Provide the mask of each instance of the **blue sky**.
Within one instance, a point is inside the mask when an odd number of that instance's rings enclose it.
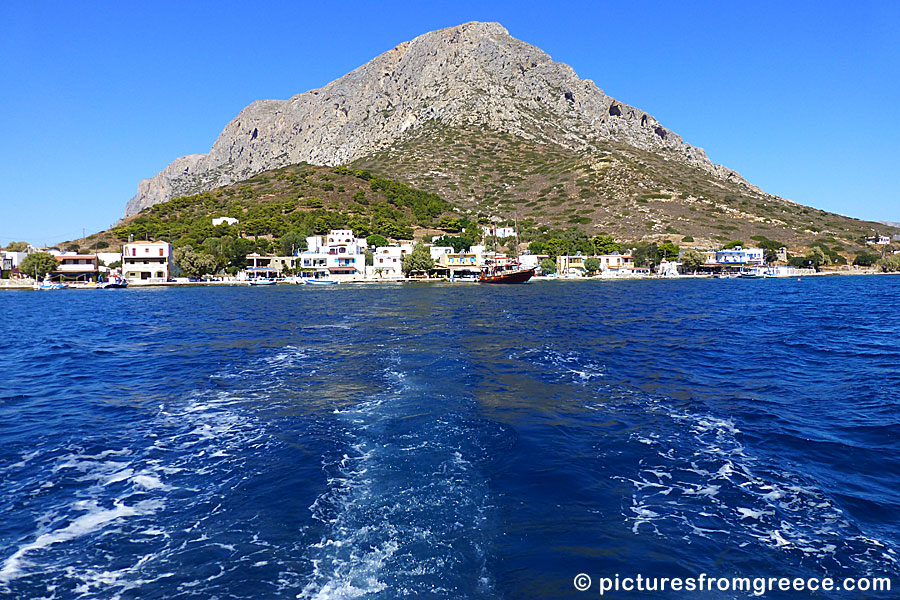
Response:
[[[207,152],[228,121],[253,100],[288,97],[326,84],[399,43],[427,31],[472,20],[501,22],[513,36],[538,46],[616,98],[654,114],[662,124],[767,191],[811,206],[862,218],[900,221],[900,201],[894,184],[900,139],[900,2],[524,2],[383,3],[233,2],[54,2],[6,0],[0,4],[0,110],[3,142],[0,146],[0,245],[19,239],[48,244],[106,228],[119,218],[141,179],[152,176],[180,155]]]

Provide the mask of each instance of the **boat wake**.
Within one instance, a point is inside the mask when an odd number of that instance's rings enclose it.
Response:
[[[321,539],[307,550],[314,571],[297,598],[383,598],[412,597],[470,598],[491,597],[493,584],[487,566],[487,550],[491,537],[491,503],[486,482],[478,467],[491,453],[489,443],[501,440],[506,432],[491,424],[473,419],[467,414],[471,409],[463,399],[440,395],[402,369],[396,351],[383,372],[384,392],[353,407],[336,411],[338,432],[345,441],[346,451],[323,464],[329,487],[311,506],[313,516],[326,527]]]

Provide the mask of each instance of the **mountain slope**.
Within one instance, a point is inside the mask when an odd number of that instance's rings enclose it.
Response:
[[[603,142],[614,141],[664,156],[751,190],[756,190],[734,171],[711,163],[702,150],[685,143],[677,134],[664,128],[653,116],[606,96],[592,81],[579,79],[570,66],[555,62],[538,48],[514,38],[499,24],[474,22],[424,34],[385,53],[321,89],[312,90],[285,101],[263,99],[248,106],[224,129],[208,154],[180,157],[157,175],[140,183],[137,195],[127,203],[126,216],[173,197],[200,192],[248,178],[265,170],[302,162],[323,165],[345,164],[383,150],[435,123],[451,127],[481,127],[535,142],[551,143],[576,152],[591,151]]]
[[[533,221],[537,227],[562,228],[577,226],[591,234],[603,232],[622,240],[694,238],[696,243],[713,248],[725,241],[763,236],[794,248],[822,238],[836,238],[853,247],[863,247],[865,237],[891,229],[881,224],[863,221],[796,204],[671,158],[664,154],[643,150],[621,142],[597,142],[592,150],[575,151],[553,143],[539,142],[479,127],[448,127],[433,123],[388,149],[354,161],[353,166],[407,182],[438,193],[471,218],[499,217]]]

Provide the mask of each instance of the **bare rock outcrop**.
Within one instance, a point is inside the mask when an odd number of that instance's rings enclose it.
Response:
[[[590,80],[580,79],[569,65],[555,62],[542,50],[512,37],[500,24],[474,22],[431,32],[403,43],[322,88],[299,94],[288,100],[265,100],[252,103],[227,125],[208,154],[183,156],[152,178],[141,181],[137,194],[127,204],[125,215],[130,216],[147,207],[181,195],[202,192],[247,178],[262,171],[300,162],[322,165],[344,164],[390,146],[427,123],[435,121],[450,126],[475,124],[532,140],[553,142],[571,149],[588,151],[601,140],[614,140],[676,159],[723,179],[752,187],[734,171],[710,162],[702,149],[689,145],[647,113],[609,97]]]

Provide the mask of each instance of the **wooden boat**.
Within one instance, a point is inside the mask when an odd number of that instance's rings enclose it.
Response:
[[[309,278],[305,280],[307,284],[320,285],[331,285],[339,283],[335,280],[327,279],[323,279]]]
[[[258,279],[250,279],[249,282],[250,285],[253,286],[276,285],[277,281],[274,279],[264,279],[260,278]]]
[[[500,271],[486,271],[482,273],[478,279],[479,283],[506,284],[518,284],[525,283],[531,279],[535,273],[535,268],[528,269],[515,269]]]
[[[478,283],[503,284],[522,284],[527,282],[535,275],[535,268],[530,268],[526,269],[522,268],[517,258],[512,261],[507,260],[501,263],[497,258],[496,253],[497,243],[496,224],[493,225],[494,241],[494,258],[486,260],[486,265],[478,279]],[[517,222],[516,223],[516,248],[518,244]]]

